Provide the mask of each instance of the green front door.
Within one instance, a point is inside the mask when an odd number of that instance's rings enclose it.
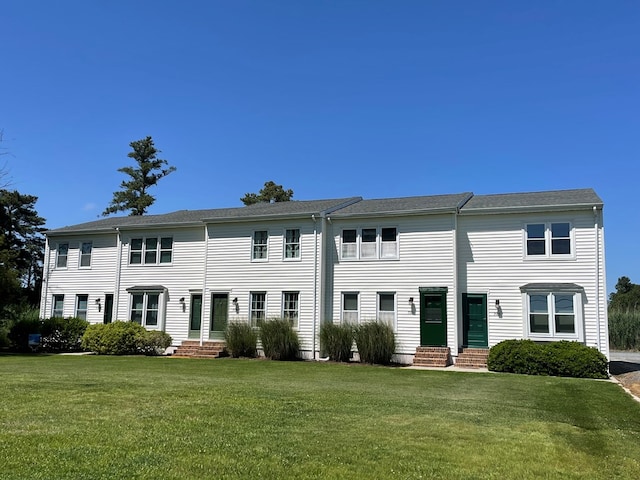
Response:
[[[189,316],[189,338],[199,338],[200,336],[201,325],[202,305],[202,294],[192,294],[191,296]]]
[[[463,294],[463,346],[475,348],[486,348],[488,345],[487,320],[487,296],[484,294]]]
[[[226,330],[228,321],[228,294],[224,293],[213,293],[212,297],[211,324],[210,339],[223,339],[225,330]]]
[[[447,290],[444,288],[420,288],[420,337],[422,346],[447,346],[447,341],[446,337],[447,331],[446,300]]]

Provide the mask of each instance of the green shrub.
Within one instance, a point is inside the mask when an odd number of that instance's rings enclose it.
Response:
[[[40,333],[42,334],[41,343],[41,348],[46,351],[51,352],[68,352],[81,350],[81,340],[84,333],[89,324],[86,320],[74,317],[64,319],[64,318],[53,317],[43,321],[41,327]]]
[[[41,325],[42,323],[39,318],[39,311],[36,309],[26,309],[17,313],[16,317],[8,332],[8,337],[12,349],[16,351],[24,352],[29,350],[28,341],[29,334],[35,334],[40,333]]]
[[[244,357],[248,357],[252,358],[256,356],[257,348],[257,333],[251,326],[246,323],[237,322],[233,322],[228,324],[227,328],[224,335],[227,349],[234,358]]]
[[[492,371],[523,374],[559,376],[585,378],[608,378],[606,357],[596,349],[577,342],[563,341],[538,344],[530,340],[506,340],[494,346],[490,350],[487,362],[488,369]]]
[[[626,311],[610,310],[608,314],[609,336],[610,348],[620,350],[640,350],[640,312]]]
[[[354,336],[353,326],[346,324],[338,325],[331,322],[326,322],[321,325],[320,330],[320,340],[323,352],[325,352],[331,360],[341,362],[348,362],[350,359]]]
[[[146,330],[139,324],[132,322],[117,321],[109,324],[96,324],[88,326],[82,338],[82,348],[99,354],[112,355],[128,355],[140,353],[140,345],[143,339],[146,334]]]
[[[361,362],[372,364],[380,364],[385,365],[391,363],[392,356],[395,351],[395,335],[392,328],[388,323],[379,321],[360,324],[354,331],[354,336]]]
[[[146,331],[146,333],[139,338],[138,345],[138,352],[149,356],[160,355],[172,344],[172,339],[170,335],[165,332],[153,330],[154,331]]]
[[[260,338],[265,357],[274,360],[292,360],[297,358],[299,352],[300,344],[298,335],[288,320],[284,319],[271,319],[261,323],[259,328],[260,334]]]

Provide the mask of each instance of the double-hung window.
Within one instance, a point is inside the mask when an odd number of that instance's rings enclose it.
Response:
[[[284,247],[285,255],[285,259],[300,259],[300,229],[285,229],[285,243]]]
[[[168,264],[172,262],[173,237],[147,237],[145,238],[132,238],[130,244],[129,264],[136,265],[145,264],[145,265]]]
[[[251,292],[250,309],[250,322],[252,327],[257,327],[265,320],[266,316],[266,292]]]
[[[392,327],[396,328],[395,327],[396,310],[395,293],[378,293],[378,306],[377,317],[379,321],[386,323]]]
[[[64,313],[64,294],[53,295],[52,304],[52,317],[62,318]]]
[[[361,259],[365,260],[386,259],[398,259],[398,235],[396,227],[387,227],[379,228],[369,227],[371,228],[353,229],[343,229],[341,235],[341,258],[348,260]]]
[[[81,295],[77,295],[76,302],[75,317],[85,320],[87,319],[88,301],[88,295],[85,294]]]
[[[528,289],[523,287],[526,300],[527,322],[526,331],[529,338],[543,340],[559,340],[564,339],[581,341],[583,337],[581,306],[581,292],[574,284],[569,284],[565,292],[556,285],[547,290],[541,289]]]
[[[159,319],[160,292],[137,292],[131,294],[131,303],[130,320],[146,327],[157,327]]]
[[[525,229],[526,239],[526,257],[531,258],[567,257],[573,255],[572,232],[572,228],[570,222],[552,222],[550,223],[535,223],[527,224]]]
[[[298,328],[299,308],[299,292],[283,292],[282,315],[284,319],[289,321],[293,328]]]
[[[346,292],[342,294],[342,324],[348,324],[357,325],[359,321],[359,294],[355,292]]]
[[[57,249],[56,268],[67,268],[68,253],[69,245],[68,243],[58,243]]]
[[[82,268],[89,268],[91,265],[92,242],[82,242],[80,250],[80,259],[79,266]]]
[[[266,261],[268,257],[268,231],[255,231],[253,235],[252,256],[252,260],[262,261]]]

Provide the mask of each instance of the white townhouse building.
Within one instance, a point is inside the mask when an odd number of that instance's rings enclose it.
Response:
[[[459,194],[368,200],[359,197],[311,201],[293,201],[223,209],[179,211],[162,215],[115,217],[47,231],[41,316],[78,316],[94,323],[128,320],[171,334],[175,347],[190,340],[200,345],[221,339],[229,321],[241,321],[256,325],[260,320],[275,317],[289,318],[299,333],[305,358],[319,358],[319,326],[324,322],[357,324],[377,319],[390,322],[396,334],[396,360],[408,364],[434,352],[445,363],[462,360],[465,351],[488,348],[505,339],[527,338],[539,341],[574,340],[596,348],[608,356],[608,341],[602,201],[592,189],[489,195]]]

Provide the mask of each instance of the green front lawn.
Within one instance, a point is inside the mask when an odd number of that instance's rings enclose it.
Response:
[[[165,358],[74,356],[0,356],[0,479],[152,479],[303,478],[400,479],[435,478],[640,478],[640,406],[616,385],[602,381],[497,374],[430,371],[350,365],[296,362],[290,363],[253,360],[200,360]]]

